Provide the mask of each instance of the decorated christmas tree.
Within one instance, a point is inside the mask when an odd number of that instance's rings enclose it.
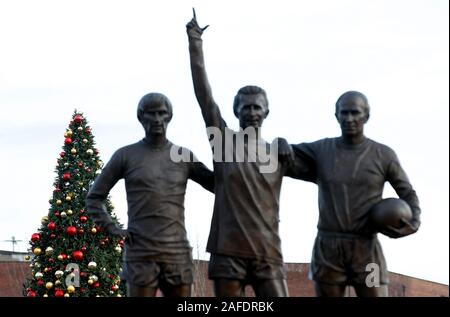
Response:
[[[89,187],[100,172],[103,164],[99,157],[91,130],[86,119],[83,114],[75,110],[67,130],[64,134],[64,141],[63,150],[57,159],[56,176],[52,198],[49,200],[50,206],[48,214],[42,218],[39,230],[31,236],[31,250],[34,255],[31,260],[32,276],[24,284],[24,295],[31,297],[50,297],[123,296],[125,286],[120,284],[121,259],[124,240],[111,236],[89,218],[85,209],[85,200]],[[110,199],[106,204],[108,212],[113,220],[117,222]]]

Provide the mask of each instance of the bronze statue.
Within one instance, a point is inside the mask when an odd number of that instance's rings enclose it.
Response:
[[[314,181],[319,185],[319,213],[318,232],[314,246],[310,272],[315,283],[317,296],[343,296],[346,285],[353,285],[357,295],[366,297],[387,296],[388,274],[384,256],[374,228],[369,221],[371,208],[382,200],[382,194],[385,182],[389,182],[401,199],[407,202],[412,212],[412,220],[403,219],[403,226],[399,228],[388,227],[382,232],[392,238],[399,238],[416,232],[420,225],[420,209],[418,199],[394,151],[388,147],[364,136],[364,124],[368,121],[370,110],[368,100],[364,94],[354,91],[349,91],[340,96],[336,103],[335,115],[342,131],[341,137],[321,139],[315,142],[293,145],[294,154],[305,163],[305,156],[309,159],[310,169],[315,171]],[[371,273],[376,273],[377,285],[373,284]]]
[[[279,198],[282,179],[285,175],[298,178],[307,174],[306,165],[296,163],[292,164],[282,158],[286,152],[280,151],[281,157],[272,150],[268,155],[269,160],[276,163],[271,170],[262,170],[264,149],[271,147],[261,137],[260,133],[262,124],[269,112],[267,96],[262,88],[255,86],[246,86],[240,89],[235,98],[233,107],[234,113],[238,119],[241,130],[236,132],[228,128],[213,97],[206,73],[202,45],[202,33],[206,28],[199,28],[194,11],[194,17],[187,25],[191,68],[195,94],[208,130],[217,132],[219,142],[213,144],[215,183],[215,203],[207,249],[211,255],[209,265],[209,278],[214,280],[214,287],[216,296],[244,296],[245,285],[251,285],[257,296],[287,296],[288,292],[285,278],[278,225],[279,219]],[[239,140],[243,141],[247,159],[243,160],[237,145]],[[226,140],[237,140],[235,144]]]
[[[164,295],[174,297],[191,295],[191,285],[193,281],[193,265],[191,248],[187,238],[184,220],[184,198],[188,179],[194,180],[209,191],[214,192],[214,177],[212,171],[196,160],[192,152],[184,148],[178,148],[189,154],[190,160],[174,161],[171,152],[175,146],[166,137],[166,131],[172,116],[172,105],[167,97],[159,93],[151,93],[143,96],[138,105],[137,116],[145,131],[145,138],[138,142],[118,149],[104,168],[90,189],[86,201],[87,209],[94,221],[113,234],[126,237],[122,277],[127,282],[128,296],[140,296],[153,297],[159,287]],[[104,203],[111,188],[124,177],[128,204],[128,230],[117,228],[105,210]]]

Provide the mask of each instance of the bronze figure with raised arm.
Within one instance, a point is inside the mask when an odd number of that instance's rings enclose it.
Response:
[[[192,77],[196,97],[209,134],[213,137],[210,141],[213,150],[215,181],[215,201],[213,215],[207,247],[207,251],[211,254],[208,275],[213,280],[216,296],[245,296],[245,285],[251,285],[256,295],[276,297],[289,296],[285,278],[279,231],[279,202],[282,179],[284,175],[298,178],[307,177],[308,173],[307,167],[296,159],[296,165],[285,159],[286,149],[277,150],[279,142],[275,141],[269,144],[261,136],[261,127],[269,112],[269,104],[265,90],[257,86],[246,86],[239,89],[234,99],[233,110],[239,121],[240,131],[234,131],[228,128],[214,99],[206,74],[202,43],[202,35],[206,28],[199,27],[194,10],[194,16],[187,26]]]

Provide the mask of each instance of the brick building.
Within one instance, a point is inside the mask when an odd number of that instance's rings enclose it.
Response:
[[[15,253],[7,251],[0,251],[0,297],[9,296],[13,296],[17,297],[22,296],[22,286],[27,276],[30,276],[31,270],[29,266],[29,262],[24,261],[25,253]],[[393,297],[449,297],[449,290],[448,285],[428,281],[395,273],[390,273],[389,295]],[[290,296],[295,297],[315,297],[313,284],[308,278],[309,263],[287,263],[286,265],[288,280],[287,280]],[[207,277],[207,271],[208,261],[196,260],[196,279],[193,289],[193,296],[209,297],[214,296],[212,283]],[[355,296],[353,291],[350,287],[347,291],[347,296]],[[247,296],[254,296],[250,287],[246,291]]]

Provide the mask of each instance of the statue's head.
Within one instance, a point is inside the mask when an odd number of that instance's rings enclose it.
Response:
[[[138,119],[141,123],[145,129],[146,135],[152,135],[154,136],[163,134],[165,135],[167,128],[168,124],[172,118],[172,105],[169,99],[164,95],[160,93],[149,93],[142,97],[138,105],[137,111],[137,115]]]
[[[362,93],[355,91],[348,91],[341,95],[336,102],[335,111],[335,116],[341,127],[342,135],[348,137],[353,137],[363,135],[364,124],[368,121],[370,113],[370,108],[367,97]]]
[[[250,126],[257,128],[261,126],[264,120],[267,116],[269,112],[269,105],[267,97],[265,90],[257,86],[247,86],[240,88],[237,94],[234,99],[233,107],[234,115],[238,118],[240,123],[240,127],[244,129]]]

